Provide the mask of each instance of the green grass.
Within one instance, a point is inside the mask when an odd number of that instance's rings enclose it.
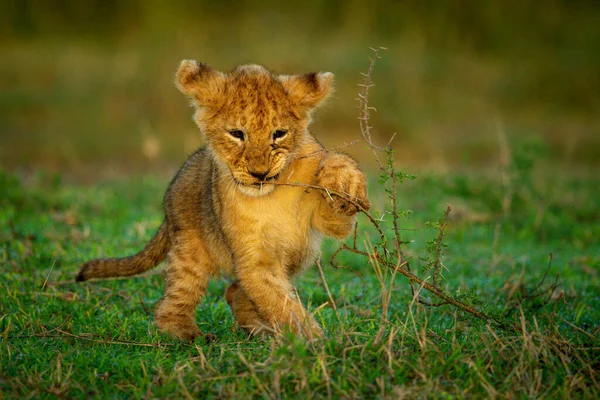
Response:
[[[152,307],[162,294],[163,280],[159,274],[130,279],[76,284],[72,281],[82,261],[99,256],[120,256],[139,250],[162,221],[161,198],[169,177],[134,176],[90,185],[67,183],[58,176],[39,173],[22,177],[0,172],[0,261],[3,275],[0,286],[0,398],[48,397],[152,398],[211,397],[314,398],[483,397],[597,398],[600,394],[600,288],[598,276],[600,272],[600,188],[597,176],[540,173],[517,161],[504,182],[497,174],[425,174],[399,187],[400,209],[412,209],[412,216],[402,220],[403,238],[414,241],[404,247],[412,259],[412,268],[419,276],[429,276],[419,258],[427,255],[427,241],[438,235],[425,221],[439,219],[449,202],[454,207],[444,240],[445,288],[452,293],[470,293],[463,297],[485,311],[524,328],[519,334],[490,327],[449,306],[429,308],[413,301],[406,279],[383,270],[381,274],[366,259],[345,252],[338,260],[359,272],[331,268],[326,261],[339,244],[328,240],[323,247],[323,270],[338,310],[324,305],[329,299],[317,268],[311,268],[297,281],[300,294],[324,326],[328,339],[311,343],[289,336],[277,338],[251,338],[236,328],[223,296],[227,278],[214,280],[196,315],[200,328],[219,337],[217,343],[184,345],[159,334],[152,324]],[[557,277],[558,287],[540,297],[526,299],[506,316],[517,300],[534,292],[549,263],[550,253],[554,255],[543,290]],[[374,209],[381,209],[389,203],[374,181],[371,190]],[[367,220],[360,219],[358,242],[363,247],[366,235],[374,239]]]

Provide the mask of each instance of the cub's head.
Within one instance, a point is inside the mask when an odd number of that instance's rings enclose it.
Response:
[[[191,99],[196,109],[194,119],[206,137],[210,148],[223,168],[227,168],[240,191],[248,195],[258,196],[270,193],[276,187],[268,182],[274,182],[296,156],[296,151],[307,134],[311,111],[326,98],[330,91],[333,78],[332,73],[310,73],[302,75],[277,75],[258,65],[242,65],[228,73],[222,73],[194,60],[183,60],[180,65],[174,81],[179,90]]]

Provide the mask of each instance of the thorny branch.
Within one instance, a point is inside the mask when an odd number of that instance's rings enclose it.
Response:
[[[391,269],[395,272],[400,273],[411,281],[421,286],[439,298],[444,300],[444,304],[451,304],[465,311],[486,322],[495,322],[500,326],[506,328],[513,329],[513,327],[507,325],[498,319],[491,317],[476,309],[475,308],[455,299],[437,287],[416,276],[405,268],[405,264],[395,265],[391,264],[376,253],[368,253],[355,248],[351,248],[344,243],[334,254],[332,257],[331,262],[335,262],[335,257],[343,250],[347,250],[374,260]]]
[[[390,153],[392,149],[391,144],[396,134],[394,133],[388,142],[385,148],[376,145],[373,141],[371,131],[372,127],[369,125],[370,115],[370,111],[377,111],[374,107],[369,106],[369,89],[375,85],[372,80],[372,76],[375,66],[377,60],[382,58],[380,52],[387,49],[384,47],[370,48],[375,54],[370,59],[370,63],[367,73],[363,73],[364,80],[359,86],[361,89],[358,95],[359,122],[361,135],[373,153],[374,157],[378,164],[381,171],[391,177],[392,183],[391,193],[392,207],[392,216],[394,231],[394,241],[397,258],[397,263],[405,265],[406,269],[410,271],[410,264],[403,258],[401,247],[402,242],[398,223],[397,202],[396,192],[398,177],[394,169],[393,164],[389,163],[384,167],[379,156],[380,152]],[[413,282],[410,280],[411,289],[414,296],[415,292]],[[385,249],[387,257],[387,249]]]
[[[363,138],[372,151],[382,173],[391,178],[391,186],[390,195],[392,202],[392,213],[394,237],[394,243],[398,261],[394,264],[387,260],[388,248],[383,248],[385,258],[375,251],[368,253],[357,249],[355,244],[352,249],[345,244],[332,255],[331,264],[334,265],[335,258],[341,251],[346,250],[368,257],[390,268],[408,278],[413,296],[415,296],[415,284],[420,285],[443,301],[437,304],[430,304],[417,297],[418,301],[426,305],[439,306],[445,304],[451,304],[485,321],[493,321],[504,327],[502,322],[487,315],[467,304],[458,300],[447,294],[437,286],[437,280],[440,265],[442,242],[447,219],[450,212],[450,207],[447,208],[442,224],[439,228],[439,232],[433,269],[433,283],[431,284],[411,273],[409,262],[403,258],[401,247],[402,243],[398,221],[398,216],[396,190],[399,176],[391,159],[384,167],[379,156],[379,152],[385,152],[389,156],[392,152],[391,143],[395,135],[393,135],[385,148],[380,147],[373,143],[370,124],[370,112],[375,109],[369,106],[369,89],[374,86],[372,76],[376,61],[381,58],[380,52],[386,48],[380,47],[371,50],[375,53],[370,62],[367,73],[363,74],[364,78],[358,98],[360,131]],[[376,219],[370,217],[371,222],[379,232],[384,232]],[[385,239],[381,242],[384,247],[386,243]],[[365,211],[361,210],[365,214],[369,214]]]
[[[375,66],[376,60],[381,58],[380,53],[385,47],[373,49],[374,55],[370,60],[370,64],[367,73],[363,74],[364,78],[358,98],[359,119],[361,136],[372,151],[375,159],[383,175],[391,179],[391,188],[389,194],[392,204],[392,210],[394,242],[394,248],[397,258],[394,263],[389,256],[394,253],[388,248],[388,240],[380,223],[384,220],[376,218],[365,209],[356,198],[346,193],[339,193],[318,185],[299,183],[273,182],[274,185],[302,187],[308,190],[318,190],[331,199],[336,196],[356,206],[358,210],[366,216],[379,235],[381,242],[373,248],[373,252],[367,252],[359,249],[356,244],[357,232],[357,226],[355,226],[352,248],[345,243],[332,254],[330,261],[331,266],[337,268],[335,261],[338,255],[345,250],[368,258],[373,262],[379,263],[390,269],[395,273],[399,273],[408,279],[413,296],[419,302],[427,306],[437,307],[448,304],[466,312],[487,323],[492,322],[501,328],[516,332],[522,332],[522,328],[514,324],[509,324],[487,314],[464,302],[453,297],[438,286],[438,279],[442,253],[443,239],[448,218],[451,209],[449,205],[438,227],[439,233],[435,243],[436,247],[433,264],[433,272],[432,283],[427,282],[428,278],[423,279],[414,274],[411,270],[408,260],[403,257],[401,246],[406,243],[402,241],[399,228],[396,191],[398,181],[407,176],[395,170],[391,143],[395,136],[394,133],[384,148],[373,143],[372,128],[369,124],[370,115],[371,111],[376,111],[374,107],[369,106],[369,89],[374,86],[371,77]],[[522,300],[536,298],[548,292],[552,294],[555,284],[551,285],[550,289],[540,290],[546,276],[530,294],[526,294]],[[436,303],[426,301],[419,297],[418,293],[422,287],[441,300]],[[304,158],[356,144],[355,141],[335,148],[327,149],[303,156]],[[380,152],[387,154],[386,165],[381,162]],[[364,286],[364,280],[358,271],[354,271],[362,278]]]
[[[514,330],[515,328],[487,315],[471,306],[460,301],[456,300],[442,290],[411,273],[407,267],[408,263],[404,261],[395,264],[386,259],[375,252],[369,253],[362,251],[356,247],[356,242],[354,242],[354,246],[350,247],[344,244],[334,252],[330,260],[330,264],[335,267],[335,260],[341,251],[349,251],[367,257],[372,260],[376,260],[383,265],[408,278],[410,283],[419,285],[441,299],[443,303],[434,305],[439,306],[443,304],[451,304],[465,311],[486,322],[490,321],[495,322],[502,327]],[[303,187],[309,189],[319,190],[333,196],[337,196],[354,205],[368,218],[384,242],[385,240],[385,234],[378,221],[353,198],[347,194],[333,191],[321,186],[298,183],[279,183],[272,184],[287,186]],[[424,301],[420,300],[421,304],[432,305]]]
[[[410,284],[414,296],[416,292],[415,285],[422,287],[442,301],[436,304],[431,304],[421,299],[416,299],[423,304],[433,306],[440,306],[446,304],[450,304],[486,322],[494,322],[500,327],[514,331],[520,331],[519,327],[505,324],[505,323],[478,310],[472,306],[454,298],[437,286],[437,281],[441,255],[441,246],[447,219],[450,212],[450,207],[447,208],[442,225],[440,226],[437,241],[438,248],[435,255],[433,283],[428,282],[412,273],[408,262],[402,255],[401,247],[402,243],[398,219],[396,192],[398,179],[402,177],[395,169],[393,160],[388,160],[387,165],[383,164],[380,153],[392,154],[391,143],[395,135],[391,138],[386,147],[377,146],[373,141],[372,128],[369,124],[371,111],[376,111],[374,107],[369,106],[369,91],[374,85],[371,77],[375,66],[376,60],[381,58],[379,53],[386,48],[381,47],[373,49],[374,55],[370,60],[368,72],[363,74],[365,80],[359,85],[361,89],[358,95],[359,120],[361,136],[370,148],[381,171],[391,178],[391,193],[393,221],[394,245],[397,258],[396,262],[389,260],[390,251],[387,247],[387,239],[379,220],[362,207],[356,199],[346,193],[339,193],[317,185],[297,183],[273,183],[277,185],[304,187],[308,190],[312,189],[321,191],[331,198],[331,196],[337,196],[352,204],[367,217],[380,236],[381,244],[370,253],[356,248],[356,229],[352,247],[344,244],[334,252],[330,260],[330,264],[335,267],[335,260],[342,251],[349,251],[367,257],[371,260],[379,263],[406,277]]]
[[[383,173],[386,169],[381,161],[378,152],[386,150],[383,148],[379,147],[373,143],[371,132],[372,127],[369,124],[371,111],[377,111],[374,107],[369,107],[369,89],[374,86],[371,78],[375,67],[376,60],[381,58],[380,52],[387,49],[383,47],[375,48],[371,48],[375,55],[370,60],[370,64],[367,73],[362,73],[364,80],[360,85],[361,89],[358,95],[358,102],[360,131],[363,138],[372,150],[374,157]]]
[[[356,145],[360,141],[358,140],[353,140],[355,141],[338,146],[332,148],[324,149],[309,153],[305,155],[297,157],[296,159],[300,159],[307,158],[324,153],[335,150],[341,149],[347,147]]]

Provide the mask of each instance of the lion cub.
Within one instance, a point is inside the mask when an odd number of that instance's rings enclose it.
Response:
[[[174,79],[179,90],[191,99],[195,109],[194,119],[206,137],[207,145],[190,156],[170,184],[164,199],[165,220],[147,246],[137,254],[123,258],[95,260],[85,263],[75,280],[136,275],[148,270],[167,257],[165,294],[154,310],[157,328],[183,340],[193,340],[202,334],[195,322],[195,310],[206,290],[210,278],[224,270],[236,279],[226,290],[226,298],[238,325],[252,332],[268,331],[277,332],[285,327],[310,338],[323,335],[321,329],[296,296],[291,280],[294,275],[315,261],[323,235],[342,239],[351,232],[358,204],[367,210],[370,206],[367,197],[365,177],[354,160],[345,155],[325,150],[307,131],[312,110],[326,98],[331,89],[333,75],[329,73],[312,73],[301,75],[277,75],[258,65],[239,66],[229,73],[222,73],[196,61],[183,60]],[[356,199],[350,202],[300,184],[321,186]]]

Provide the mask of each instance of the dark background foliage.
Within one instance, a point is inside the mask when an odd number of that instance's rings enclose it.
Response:
[[[0,139],[0,165],[6,168],[43,168],[86,175],[99,170],[149,170],[177,164],[201,142],[185,100],[174,87],[171,79],[181,58],[195,58],[225,71],[245,62],[264,64],[276,72],[289,73],[319,70],[335,72],[338,90],[326,108],[318,113],[314,133],[329,147],[357,138],[356,85],[367,66],[370,46],[388,47],[375,73],[371,101],[378,111],[371,121],[383,141],[396,132],[396,151],[403,164],[440,168],[493,166],[499,162],[500,137],[518,145],[520,138],[535,140],[546,149],[552,164],[589,168],[597,166],[600,142],[600,3],[591,1],[449,1],[306,1],[300,2],[256,1],[54,1],[12,0],[0,4]],[[357,145],[350,151],[361,158],[364,149]]]

